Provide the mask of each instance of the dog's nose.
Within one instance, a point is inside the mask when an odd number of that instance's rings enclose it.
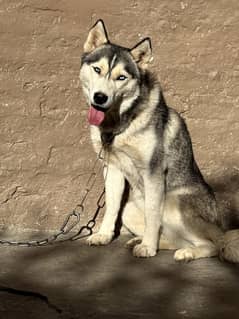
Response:
[[[102,105],[106,103],[108,99],[107,95],[103,94],[105,93],[100,92],[96,92],[95,94],[94,92],[94,102],[98,105]]]

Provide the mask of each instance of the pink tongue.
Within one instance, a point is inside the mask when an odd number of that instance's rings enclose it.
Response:
[[[94,125],[99,126],[102,122],[103,121],[105,116],[104,112],[100,111],[95,109],[94,107],[90,106],[88,113],[88,120],[91,125]]]

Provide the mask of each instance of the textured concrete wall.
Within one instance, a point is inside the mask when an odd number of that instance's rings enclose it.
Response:
[[[146,1],[128,0],[109,1],[49,0],[36,1],[30,0],[0,0],[0,224],[3,229],[56,229],[66,214],[78,200],[94,159],[94,154],[90,145],[88,126],[86,119],[87,106],[83,99],[78,76],[83,42],[88,29],[97,18],[103,18],[108,27],[111,38],[118,43],[127,46],[132,46],[144,36],[151,36],[153,42],[154,60],[152,67],[159,75],[168,103],[182,113],[187,123],[192,136],[195,154],[200,166],[208,181],[212,182],[221,199],[225,199],[228,207],[239,211],[239,100],[238,91],[239,69],[239,4],[238,0],[197,1],[159,0]],[[92,195],[91,204],[94,199],[96,195]]]

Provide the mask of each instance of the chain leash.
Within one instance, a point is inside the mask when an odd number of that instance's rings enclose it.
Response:
[[[0,239],[0,245],[16,246],[27,247],[38,247],[50,245],[56,243],[60,243],[68,241],[73,241],[81,239],[86,237],[92,234],[96,223],[96,220],[100,211],[105,205],[105,188],[101,193],[98,198],[96,204],[97,206],[92,218],[84,225],[73,235],[68,235],[80,222],[81,216],[84,211],[86,202],[88,197],[96,182],[97,176],[103,171],[104,167],[100,161],[104,159],[103,155],[103,147],[102,147],[93,165],[91,173],[87,181],[83,196],[81,200],[75,207],[72,212],[67,215],[59,231],[49,237],[38,240],[19,241],[9,240]]]

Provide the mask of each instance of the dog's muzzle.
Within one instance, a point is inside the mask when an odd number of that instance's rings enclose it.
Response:
[[[99,106],[99,105],[101,106],[105,105],[105,104],[108,100],[108,96],[105,94],[101,92],[97,92],[95,93],[94,94],[93,99],[95,104]]]

